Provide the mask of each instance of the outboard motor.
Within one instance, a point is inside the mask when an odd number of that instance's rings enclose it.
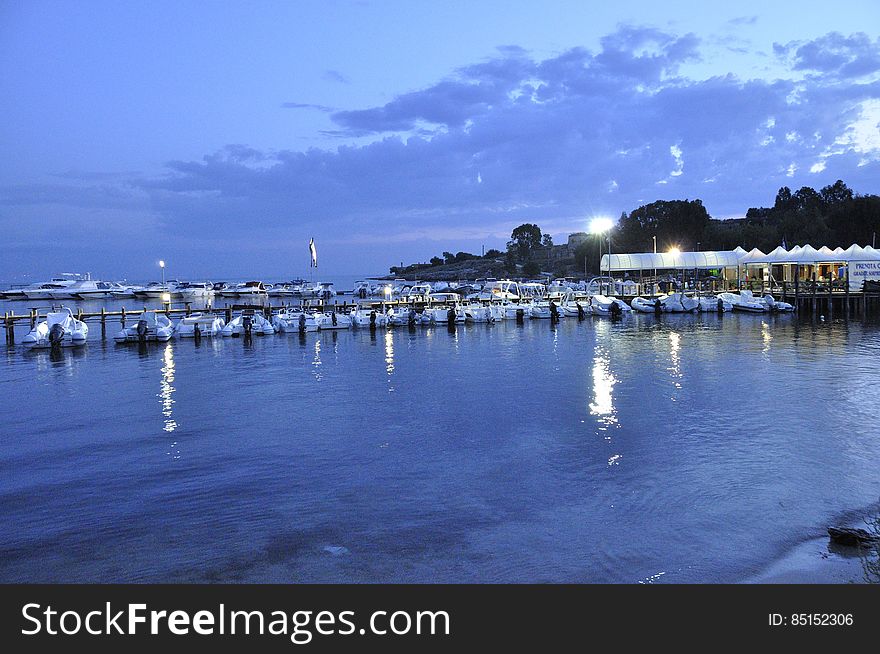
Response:
[[[654,301],[654,313],[659,316],[662,312],[662,305],[658,297]]]
[[[414,326],[416,323],[416,314],[415,310],[411,309],[410,310],[408,315],[408,319],[407,321],[409,326]]]
[[[49,333],[48,337],[51,348],[57,348],[61,346],[64,335],[64,329],[61,324],[55,323],[52,327]]]
[[[581,302],[577,302],[576,305],[577,306],[578,320],[582,320],[581,321],[585,319],[585,312],[583,306],[579,303]]]
[[[335,312],[332,312],[331,315],[331,321],[333,326],[337,326],[337,316]]]
[[[720,298],[718,298],[717,303],[717,311],[719,314],[723,314],[724,310],[724,301]]]
[[[300,334],[304,334],[306,331],[306,318],[304,313],[300,313],[298,324],[298,329]]]
[[[369,321],[370,319],[370,329],[375,331],[376,327],[376,323],[377,315],[375,310],[372,310],[370,314]]]
[[[361,299],[365,299],[367,296],[367,292],[366,288],[362,287],[361,287],[358,292],[359,296]]]
[[[558,310],[555,302],[551,300],[549,304],[550,313],[552,322],[558,322],[559,318]]]
[[[450,307],[447,312],[447,320],[449,324],[454,325],[455,323],[456,314],[455,309]]]
[[[248,338],[252,335],[252,316],[246,315],[242,318],[242,323],[245,337]]]
[[[621,319],[623,311],[617,302],[612,302],[609,311],[610,315],[612,319]]]
[[[148,322],[144,319],[139,319],[136,329],[139,342],[145,342],[148,329]]]
[[[194,326],[194,328],[193,335],[195,343],[199,343],[201,340],[201,331],[200,327],[198,323],[197,322]]]
[[[518,308],[516,311],[516,322],[519,324],[523,324],[524,321],[525,311],[523,308]]]

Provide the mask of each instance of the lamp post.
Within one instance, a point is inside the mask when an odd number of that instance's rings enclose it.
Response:
[[[613,222],[610,218],[602,217],[597,217],[592,220],[590,224],[590,233],[601,236],[605,235],[607,239],[609,260],[608,261],[608,266],[609,278],[611,271],[611,252],[610,231],[613,226]],[[601,278],[602,269],[601,264],[601,240],[600,242],[600,278]],[[602,285],[600,280],[600,295],[602,291]]]
[[[165,283],[165,263],[164,259],[159,261],[159,266],[161,270],[162,280],[162,291],[161,298],[162,302],[165,307],[166,313],[170,308],[170,293],[169,293]]]

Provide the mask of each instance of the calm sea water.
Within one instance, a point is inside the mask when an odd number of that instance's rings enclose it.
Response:
[[[0,390],[3,400],[0,446],[0,581],[99,581],[706,582],[743,580],[788,549],[822,532],[828,523],[878,501],[880,324],[860,321],[812,323],[794,316],[631,316],[619,322],[597,319],[467,326],[342,332],[256,338],[125,346],[100,341],[97,325],[86,348],[54,355],[13,347],[0,350]]]

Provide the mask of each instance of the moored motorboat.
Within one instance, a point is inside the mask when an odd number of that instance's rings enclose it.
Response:
[[[736,311],[751,313],[762,313],[768,310],[767,305],[762,301],[756,300],[752,295],[750,291],[741,291],[740,294],[736,294],[728,292],[719,293],[717,297],[731,304],[733,310]]]
[[[314,332],[318,330],[323,319],[323,313],[319,317],[317,314],[304,311],[298,307],[295,308],[291,307],[280,311],[272,315],[272,326],[280,333]]]
[[[163,313],[151,311],[147,311],[140,314],[139,318],[132,326],[121,329],[113,339],[118,343],[155,341],[162,342],[167,341],[173,336],[174,328],[168,317]]]
[[[216,315],[210,314],[195,313],[191,315],[181,318],[175,327],[174,332],[179,338],[194,338],[197,334],[200,336],[216,336],[220,335],[225,324],[224,320]]]
[[[37,349],[57,347],[72,347],[85,345],[88,334],[88,326],[82,321],[75,318],[69,308],[62,307],[60,311],[48,313],[45,320],[36,325],[24,338],[22,342],[24,346],[30,349]]]
[[[234,337],[252,335],[270,335],[275,333],[275,328],[270,321],[263,316],[261,312],[250,309],[245,309],[222,328],[221,335],[227,337]]]

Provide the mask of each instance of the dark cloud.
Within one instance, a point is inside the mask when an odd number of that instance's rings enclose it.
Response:
[[[774,51],[777,55],[789,58],[794,69],[834,75],[845,78],[859,77],[880,71],[880,38],[872,40],[866,33],[858,33],[847,36],[832,32],[814,40],[808,41],[794,41],[784,45],[775,43]]]
[[[333,108],[324,105],[307,103],[286,102],[281,105],[282,108],[295,109],[312,109],[327,113],[331,113],[335,111]]]
[[[337,70],[327,69],[322,76],[325,80],[337,83],[344,84],[350,84],[350,79]]]

